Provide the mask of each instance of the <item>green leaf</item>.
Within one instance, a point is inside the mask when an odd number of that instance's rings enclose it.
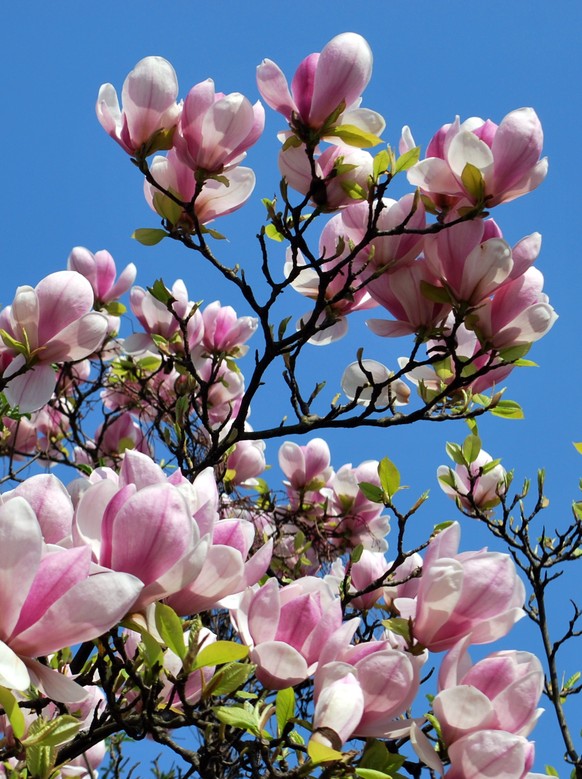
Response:
[[[381,621],[382,625],[395,634],[404,637],[409,644],[411,640],[410,625],[409,620],[401,617],[396,617]]]
[[[522,358],[518,359],[513,363],[515,367],[539,367],[539,365],[533,361],[529,360],[521,359]]]
[[[362,779],[392,779],[390,774],[385,773],[374,769],[360,768],[356,768],[355,772],[357,776],[362,777]]]
[[[33,733],[29,732],[29,736],[21,742],[25,747],[37,746],[50,747],[55,747],[73,739],[79,730],[81,724],[78,718],[68,714],[66,715],[61,715],[49,721],[45,721],[40,718],[41,724],[35,728]]]
[[[226,240],[226,236],[219,232],[211,228],[205,226],[200,230],[205,234],[210,235],[213,239],[218,240]]]
[[[222,666],[213,676],[206,685],[206,695],[229,695],[240,689],[251,675],[256,667],[254,664],[233,662]]]
[[[573,442],[573,445],[577,452],[581,454],[582,454],[582,442]]]
[[[371,483],[365,482],[360,482],[358,486],[360,490],[364,495],[367,499],[375,503],[384,503],[384,494],[382,489],[376,485]]]
[[[393,497],[400,488],[400,474],[395,464],[386,457],[379,462],[378,469],[378,473],[383,491],[391,498]]]
[[[282,149],[283,152],[290,148],[298,148],[302,145],[302,141],[298,137],[294,135],[290,135],[283,144]]]
[[[547,777],[548,776],[559,777],[557,770],[553,767],[549,765],[545,765],[545,769]]]
[[[444,287],[433,285],[421,279],[420,286],[421,294],[427,299],[433,302],[449,304],[451,303],[451,298],[448,292]]]
[[[156,192],[153,196],[153,205],[156,212],[174,226],[179,221],[183,211],[182,207],[176,203],[170,198],[160,192]]]
[[[260,736],[260,726],[258,714],[255,710],[241,707],[242,706],[218,706],[213,708],[214,713],[220,722],[227,725],[245,730],[253,735]]]
[[[490,410],[493,415],[508,419],[523,419],[524,415],[523,411],[517,402],[509,400],[501,400]]]
[[[57,757],[57,750],[54,748],[41,746],[37,746],[26,749],[26,766],[30,776],[36,779],[47,779],[52,774]]]
[[[163,653],[162,648],[159,643],[150,633],[145,630],[140,631],[141,638],[141,642],[143,646],[143,656],[147,666],[151,669],[157,665],[161,667],[163,664]]]
[[[285,240],[285,237],[277,229],[274,224],[269,224],[265,226],[265,234],[271,239],[278,242],[281,242]]]
[[[361,185],[354,181],[341,181],[341,187],[344,192],[349,197],[354,200],[365,200],[367,197],[367,193]]]
[[[387,149],[383,149],[374,157],[373,166],[373,178],[376,182],[382,174],[388,172],[391,161],[390,155]]]
[[[467,463],[471,464],[476,460],[480,453],[482,447],[481,440],[477,434],[470,434],[464,441],[462,449],[463,455]]]
[[[360,560],[364,550],[363,544],[358,544],[352,551],[350,555],[350,560],[352,564],[356,564]]]
[[[362,758],[359,765],[359,769],[371,769],[389,775],[401,768],[404,763],[406,758],[400,755],[390,753],[383,742],[375,739],[368,739]]]
[[[282,320],[279,325],[278,330],[278,339],[281,340],[283,339],[284,335],[288,325],[292,318],[293,317],[289,316]]]
[[[9,720],[16,738],[21,739],[25,732],[26,728],[25,720],[22,710],[18,705],[18,701],[10,691],[9,689],[0,686],[0,704],[4,710]]]
[[[217,641],[200,650],[196,657],[193,669],[198,669],[203,667],[220,665],[231,662],[241,660],[247,657],[249,653],[248,647],[231,641]]]
[[[295,706],[295,694],[293,688],[289,687],[278,691],[276,698],[276,715],[278,730],[278,735],[280,738],[287,724],[294,716]]]
[[[432,537],[436,536],[436,535],[452,525],[454,521],[450,520],[448,521],[444,521],[435,525],[433,529]]]
[[[499,357],[505,362],[513,362],[525,356],[530,350],[532,344],[523,344],[501,350],[499,353]]]
[[[156,245],[169,235],[165,230],[157,228],[139,228],[132,233],[131,237],[143,245],[150,246]]]
[[[127,309],[125,305],[118,301],[110,301],[105,307],[106,312],[113,316],[120,316],[125,313]]]
[[[310,740],[307,749],[309,757],[314,764],[336,761],[337,760],[342,760],[346,757],[340,752],[311,739]]]
[[[466,163],[461,175],[461,180],[466,191],[473,197],[475,201],[479,202],[483,201],[485,194],[485,183],[481,171],[475,166],[470,163]]]
[[[485,475],[490,472],[495,468],[501,463],[501,459],[498,458],[491,461],[482,466],[482,475]]]
[[[466,461],[462,450],[460,446],[455,443],[447,442],[445,447],[448,455],[456,464],[462,465],[466,465]]]
[[[187,652],[187,648],[184,639],[184,629],[182,621],[173,609],[169,606],[158,601],[155,606],[155,619],[156,627],[161,637],[168,648],[183,661]]]
[[[334,128],[327,134],[338,138],[348,145],[360,148],[366,148],[375,146],[382,143],[382,139],[375,135],[367,132],[353,125],[346,124],[344,125],[339,125]]]
[[[165,285],[161,278],[156,280],[151,287],[147,287],[147,291],[157,300],[165,305],[175,301],[175,299],[169,289]]]
[[[417,163],[420,158],[420,147],[417,146],[404,153],[396,161],[392,172],[394,176],[399,172],[407,170]]]

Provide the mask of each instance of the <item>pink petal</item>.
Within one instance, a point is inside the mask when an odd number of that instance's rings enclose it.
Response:
[[[257,67],[257,84],[261,95],[267,104],[273,109],[282,114],[289,121],[292,111],[299,111],[290,93],[287,81],[283,73],[277,65],[272,61],[268,59],[264,59],[262,63]]]

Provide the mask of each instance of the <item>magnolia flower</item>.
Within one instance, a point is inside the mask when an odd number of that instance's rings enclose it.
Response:
[[[431,141],[427,149],[427,158],[419,162],[408,171],[408,179],[411,185],[416,186],[433,196],[438,206],[457,205],[463,200],[474,203],[479,200],[479,193],[469,186],[463,176],[467,163],[476,168],[482,177],[484,201],[489,207],[512,200],[535,189],[547,175],[548,163],[547,158],[540,159],[543,142],[543,133],[539,119],[533,108],[521,108],[507,114],[498,126],[489,120],[473,117],[461,123],[458,116],[452,124],[443,126]]]
[[[73,682],[33,659],[56,652],[68,646],[96,638],[116,624],[123,617],[139,595],[143,585],[138,579],[125,573],[112,572],[91,564],[91,552],[87,547],[67,549],[44,544],[40,525],[30,504],[23,497],[14,497],[0,507],[0,684],[11,689],[25,690],[31,682],[42,683],[47,695],[58,700],[72,701],[84,698],[86,693]]]
[[[264,128],[264,110],[259,100],[254,106],[240,93],[223,94],[215,92],[213,79],[208,79],[192,87],[185,100],[179,126],[179,130],[174,139],[175,150],[181,162],[194,171],[202,170],[208,173],[219,173],[237,166],[246,155],[246,150],[257,141]]]
[[[109,135],[130,155],[145,156],[159,150],[171,148],[172,133],[180,117],[181,107],[176,102],[178,91],[177,77],[171,64],[161,57],[151,56],[142,59],[130,73],[124,83],[122,93],[123,110],[121,110],[115,88],[108,83],[101,86],[97,100],[96,111],[99,122]]]
[[[49,275],[40,281],[36,287],[22,286],[17,289],[12,305],[4,309],[0,316],[1,333],[5,344],[4,351],[8,350],[15,355],[2,376],[7,382],[4,392],[9,403],[20,408],[23,413],[38,410],[49,401],[58,377],[52,364],[85,359],[101,346],[108,332],[108,320],[104,315],[91,311],[94,299],[93,291],[90,282],[75,271],[61,271]],[[27,366],[26,371],[16,375]]]
[[[355,126],[369,133],[377,135],[384,129],[385,123],[382,117],[374,111],[358,108],[362,93],[369,81],[372,70],[372,53],[365,39],[356,33],[343,33],[333,38],[320,53],[311,54],[302,61],[294,76],[290,90],[284,74],[273,61],[266,59],[257,67],[257,81],[260,93],[269,106],[283,115],[292,125],[296,122],[311,130],[323,131],[324,136],[336,126],[343,124]],[[332,121],[328,120],[339,109],[339,115]]]
[[[211,179],[206,180],[203,187],[194,204],[194,212],[199,223],[204,225],[220,216],[228,214],[240,208],[248,200],[255,186],[255,176],[251,168],[237,167],[220,176],[226,178],[228,183],[221,180]],[[150,167],[152,176],[160,186],[176,195],[184,203],[188,203],[193,199],[197,185],[194,172],[177,157],[175,150],[171,150],[166,157],[155,156]],[[145,180],[144,185],[144,195],[151,208],[165,218],[169,224],[193,229],[192,219],[181,207]]]
[[[517,575],[514,563],[509,555],[484,550],[477,552],[457,553],[461,530],[458,523],[453,523],[432,539],[425,556],[416,599],[397,597],[394,602],[402,617],[413,619],[413,636],[430,651],[443,651],[451,648],[462,638],[470,635],[472,644],[489,643],[505,635],[524,614],[522,607],[525,599],[525,587]]]

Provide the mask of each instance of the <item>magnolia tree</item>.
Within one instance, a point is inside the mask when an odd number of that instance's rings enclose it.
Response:
[[[540,122],[532,108],[517,108],[500,121],[458,118],[438,129],[423,155],[405,126],[397,151],[381,141],[384,118],[360,103],[373,66],[370,48],[361,36],[346,32],[300,62],[291,82],[271,59],[260,63],[256,76],[262,100],[281,115],[280,196],[263,200],[267,214],[257,236],[261,278],[250,283],[244,269],[221,262],[215,220],[243,206],[253,193],[255,175],[243,162],[264,129],[264,107],[239,93],[218,93],[211,78],[192,87],[181,103],[174,68],[161,57],[147,57],[126,77],[120,102],[112,84],[102,85],[97,101],[97,118],[144,178],[145,199],[162,223],[133,233],[142,245],[173,239],[197,255],[199,266],[231,283],[245,314],[219,302],[193,303],[183,280],[134,287],[136,269],[131,263],[119,273],[110,253],[75,247],[65,268],[18,290],[0,314],[2,414],[1,452],[6,464],[0,508],[0,684],[2,772],[11,777],[91,776],[109,751],[106,776],[123,774],[122,740],[150,738],[172,751],[177,765],[165,775],[228,779],[321,777],[380,779],[445,775],[449,779],[533,777],[534,743],[530,738],[544,691],[559,723],[568,770],[581,777],[582,761],[564,714],[565,701],[581,689],[575,676],[566,681],[559,667],[559,649],[579,632],[577,606],[557,636],[549,637],[546,614],[548,587],[582,545],[582,505],[574,504],[574,523],[549,535],[536,518],[546,505],[541,476],[532,498],[481,445],[476,419],[485,413],[518,418],[521,409],[502,395],[505,379],[557,319],[536,266],[541,237],[535,232],[510,247],[490,211],[538,187],[547,173]],[[397,466],[387,458],[334,468],[323,430],[403,426],[419,421],[465,420],[459,443],[447,445],[452,462],[439,468],[438,480],[461,514],[483,523],[510,553],[464,550],[460,522],[439,523],[421,545],[410,544],[408,524],[427,496],[410,503],[402,496]],[[337,388],[305,379],[304,355],[344,336],[351,312],[372,308],[367,339],[400,337],[404,356],[389,366],[354,353]],[[471,646],[495,643],[526,614],[540,630],[544,656],[508,649],[470,658]],[[264,430],[249,426],[250,403],[268,399],[278,372],[288,393],[283,417],[281,400]],[[283,489],[264,481],[268,440],[277,438]],[[387,193],[395,176],[410,184],[410,193],[395,201]],[[297,293],[307,299],[298,322],[288,315]],[[129,327],[120,297],[127,293],[134,320]]]

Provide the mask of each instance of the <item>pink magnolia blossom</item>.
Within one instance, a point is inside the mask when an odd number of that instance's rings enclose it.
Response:
[[[493,653],[473,665],[467,652],[470,638],[459,642],[444,658],[439,673],[439,693],[433,701],[433,710],[440,723],[445,744],[449,746],[460,738],[471,732],[489,729],[495,729],[526,737],[530,734],[543,710],[537,707],[544,688],[544,671],[538,658],[531,653],[509,650]]]
[[[359,252],[355,261],[355,266],[362,271],[362,276],[365,280],[371,275],[403,265],[416,258],[422,251],[424,236],[414,233],[397,233],[405,222],[409,230],[423,230],[426,225],[426,214],[422,204],[415,203],[414,196],[409,194],[397,200],[385,197],[381,202],[381,208],[376,223],[377,230],[386,233],[394,232],[394,235],[382,235],[374,239]],[[369,203],[355,203],[342,211],[343,235],[357,245],[364,239],[368,231]]]
[[[428,264],[457,301],[474,306],[493,294],[511,275],[514,264],[510,247],[501,237],[496,225],[491,221],[474,220],[455,225],[435,235],[427,236],[424,243],[424,253]]]
[[[261,440],[243,440],[236,443],[226,460],[227,474],[232,471],[232,475],[229,480],[232,484],[251,487],[258,484],[256,477],[259,477],[265,470],[267,466],[265,458],[265,442]]]
[[[122,295],[129,290],[135,279],[137,272],[135,263],[129,263],[116,280],[116,266],[112,256],[108,251],[104,250],[99,251],[94,254],[84,247],[73,247],[67,262],[69,270],[77,271],[89,281],[93,290],[96,305],[105,305],[116,300]]]
[[[525,599],[524,585],[517,576],[514,563],[509,555],[486,551],[458,553],[460,530],[458,523],[452,523],[432,540],[426,553],[416,599],[396,598],[394,604],[404,618],[413,618],[413,635],[424,647],[436,652],[450,649],[462,638],[470,635],[472,644],[489,643],[505,635],[524,614],[522,607]]]
[[[279,449],[279,465],[287,479],[290,487],[296,491],[318,489],[324,486],[332,472],[330,465],[331,456],[327,443],[322,439],[316,438],[301,446],[289,441],[283,443]]]
[[[325,225],[320,238],[319,249],[321,259],[326,260],[318,264],[318,269],[307,265],[303,256],[299,251],[295,257],[290,249],[287,250],[284,270],[285,276],[291,280],[291,285],[297,292],[315,301],[319,297],[323,285],[326,305],[316,324],[327,325],[310,338],[309,342],[314,345],[326,345],[342,338],[348,331],[347,317],[349,313],[374,307],[378,305],[355,275],[352,263],[344,262],[350,254],[348,242],[344,240],[344,225],[341,215],[336,215]],[[297,323],[297,329],[301,329],[311,314],[308,314]],[[326,276],[325,283],[320,273],[331,274]],[[337,250],[343,245],[342,252]],[[345,267],[339,268],[340,263]]]
[[[394,269],[368,282],[367,288],[372,297],[395,317],[395,321],[376,319],[367,320],[367,325],[375,334],[385,337],[394,337],[416,333],[427,336],[435,331],[445,320],[451,308],[448,304],[434,302],[422,293],[422,283],[439,287],[439,280],[429,267],[424,257],[398,265]]]
[[[290,90],[284,74],[273,61],[266,59],[257,67],[257,81],[260,93],[267,104],[280,113],[292,124],[296,122],[312,130],[330,130],[338,124],[350,124],[377,135],[384,129],[385,123],[381,116],[373,111],[359,108],[362,93],[369,81],[372,70],[372,53],[365,39],[355,33],[343,33],[333,38],[320,53],[311,54],[302,61],[294,76]],[[343,105],[342,110],[334,123],[328,126],[329,117]]]
[[[239,317],[231,306],[222,306],[219,301],[215,301],[204,308],[201,315],[203,324],[203,336],[201,340],[203,346],[211,354],[226,354],[232,357],[243,357],[249,347],[242,346],[254,333],[258,326],[258,320],[254,317],[247,316]]]
[[[386,574],[390,566],[383,552],[371,551],[364,548],[358,561],[349,566],[350,595],[366,589],[374,582]],[[383,594],[383,586],[355,597],[350,600],[350,605],[357,609],[368,610],[374,607]],[[325,578],[338,586],[344,581],[346,574],[346,568],[341,559],[337,558],[332,564],[330,574]]]
[[[314,726],[329,728],[336,733],[340,744],[334,744],[335,749],[351,736],[362,737],[388,737],[395,724],[394,720],[410,706],[418,691],[420,683],[420,674],[426,656],[414,657],[400,648],[393,646],[389,640],[371,640],[352,647],[349,643],[358,626],[359,620],[353,619],[343,625],[331,635],[321,652],[314,680],[314,693],[315,709]],[[331,698],[331,706],[327,701],[337,682],[345,677],[351,674],[359,689],[356,693],[354,682],[350,681],[356,701],[362,700],[356,707],[360,717],[350,721],[351,731],[345,725],[340,732],[334,725],[341,724],[341,715],[334,694]],[[327,735],[325,730],[323,734],[317,734],[316,739],[324,743]],[[344,698],[344,708],[350,710]],[[319,705],[323,695],[323,707]]]
[[[251,522],[243,518],[233,517],[218,520],[212,527],[212,542],[199,575],[195,579],[166,599],[167,603],[181,615],[198,613],[220,605],[228,607],[236,600],[236,596],[247,588],[257,583],[265,574],[271,561],[273,544],[271,540],[259,547],[255,553],[249,557],[256,537],[255,527]]]
[[[448,750],[451,766],[444,775],[444,779],[524,779],[533,765],[535,749],[533,743],[520,736],[497,730],[483,730],[470,734],[458,740]]]
[[[270,579],[261,587],[255,590],[249,589],[242,597],[237,609],[230,613],[242,641],[251,648],[250,660],[257,665],[256,676],[267,689],[280,689],[297,684],[307,678],[315,669],[322,648],[329,635],[339,628],[342,623],[341,605],[338,597],[323,580],[312,577],[305,577],[282,588],[275,579]]]
[[[178,130],[174,140],[175,150],[182,163],[194,171],[202,170],[207,173],[221,173],[238,165],[246,155],[246,150],[256,142],[263,131],[265,118],[263,106],[258,100],[254,106],[240,93],[223,94],[215,92],[213,79],[208,79],[192,87],[185,100]]]
[[[442,207],[456,206],[463,201],[474,203],[478,200],[474,192],[468,190],[462,179],[466,164],[470,164],[478,170],[483,178],[485,202],[489,207],[512,200],[535,189],[546,177],[548,166],[547,158],[540,159],[543,142],[543,133],[539,119],[532,108],[521,108],[507,114],[498,126],[489,120],[473,117],[461,123],[458,116],[452,124],[443,126],[431,141],[427,149],[427,158],[419,162],[408,171],[408,182],[434,197],[436,204]]]
[[[359,487],[361,481],[379,486],[378,461],[368,460],[355,467],[350,464],[343,465],[328,481],[322,492],[327,501],[326,509],[329,515],[328,526],[332,526],[338,539],[345,539],[351,548],[363,544],[365,548],[382,552],[388,548],[385,539],[390,527],[388,515],[383,514],[384,505],[370,501]]]
[[[178,91],[177,77],[171,64],[161,57],[152,56],[142,59],[130,73],[124,83],[122,93],[123,110],[120,109],[118,98],[115,88],[110,83],[100,86],[96,109],[98,119],[105,131],[130,155],[146,156],[158,150],[170,148],[172,132],[179,120],[181,108],[176,102]]]
[[[188,300],[188,292],[182,279],[177,279],[169,291],[173,299],[171,310],[148,291],[138,286],[132,287],[130,295],[130,305],[132,311],[146,332],[131,334],[123,343],[124,352],[139,355],[146,353],[160,354],[151,336],[155,335],[162,336],[167,342],[167,349],[175,351],[179,353],[183,351],[183,339],[180,321],[188,318],[187,333],[194,343],[201,339],[203,331],[202,316],[193,302]]]
[[[131,573],[143,582],[144,587],[134,606],[134,610],[141,610],[149,604],[179,590],[198,576],[204,563],[210,541],[206,527],[200,527],[191,504],[193,494],[206,505],[213,497],[207,474],[202,473],[193,484],[183,487],[169,481],[159,466],[145,455],[129,450],[125,455],[119,478],[110,477],[86,484],[75,510],[73,537],[76,545],[89,545],[97,562],[111,569]]]
[[[1,494],[1,504],[7,504],[16,498],[24,498],[34,511],[46,543],[57,544],[65,542],[71,535],[74,508],[70,496],[61,481],[52,474],[37,474],[28,478],[14,489]]]
[[[330,677],[322,688],[315,703],[313,718],[313,731],[312,740],[335,749],[340,749],[342,744],[350,738],[358,724],[364,712],[364,694],[356,676],[351,671],[345,672],[345,667],[338,663],[334,679],[331,673],[331,669],[327,669]],[[345,705],[348,700],[350,705]]]
[[[255,174],[250,168],[237,167],[220,176],[227,178],[228,184],[214,179],[206,180],[201,191],[196,197],[194,205],[194,212],[199,223],[205,225],[218,217],[226,215],[242,207],[252,194],[255,184]],[[181,201],[186,204],[191,202],[196,192],[197,185],[194,172],[177,157],[175,150],[171,150],[166,157],[155,156],[150,167],[153,178],[162,187],[171,192]],[[144,185],[144,195],[151,208],[165,218],[170,224],[193,230],[194,226],[190,215],[181,207],[145,180]]]
[[[469,467],[459,464],[453,469],[447,466],[438,466],[437,475],[441,489],[450,497],[454,499],[459,499],[463,508],[469,511],[473,511],[475,506],[487,510],[498,504],[506,489],[506,471],[499,463],[483,474],[483,468],[494,460],[486,451],[482,450]]]
[[[40,281],[36,287],[22,286],[17,289],[12,305],[4,309],[0,316],[0,325],[6,334],[4,349],[16,355],[2,375],[7,383],[4,391],[9,403],[14,406],[18,405],[22,413],[38,410],[49,401],[58,378],[52,363],[58,363],[82,360],[90,355],[102,345],[108,330],[107,317],[92,311],[94,297],[90,282],[75,271],[61,271],[49,275]],[[19,375],[14,375],[28,365],[29,369]],[[14,342],[21,344],[15,347]]]
[[[498,350],[532,343],[542,338],[552,327],[558,316],[550,304],[548,296],[542,292],[543,284],[543,276],[537,268],[530,267],[520,276],[503,285],[491,299],[487,299],[483,303],[466,322],[467,326],[474,329],[481,343]]]
[[[87,694],[68,679],[37,662],[33,658],[50,654],[71,645],[95,638],[116,624],[125,614],[139,595],[143,584],[133,576],[92,566],[89,548],[66,549],[45,546],[41,529],[31,505],[23,497],[15,497],[0,507],[0,684],[12,689],[25,690],[32,681],[43,684],[46,694],[59,700],[82,699]]]
[[[501,359],[492,352],[484,350],[475,333],[462,324],[455,331],[456,342],[455,353],[464,366],[469,364],[474,369],[468,388],[475,393],[480,393],[503,382],[513,369],[513,364],[503,364]],[[406,367],[410,362],[408,357],[402,357],[398,359],[399,367],[405,371],[405,378],[418,387],[418,391],[423,400],[446,389],[458,376],[458,369],[452,357],[440,359],[436,370],[431,364],[410,369]],[[448,347],[443,339],[435,338],[427,342],[427,355],[432,356],[445,354]],[[449,336],[454,326],[454,316],[451,312],[445,322],[443,332]],[[482,375],[477,375],[482,369],[487,369]]]
[[[278,160],[279,170],[289,185],[298,192],[306,196],[309,194],[314,205],[324,211],[330,212],[350,205],[359,200],[366,201],[370,180],[373,170],[373,156],[365,150],[353,148],[341,144],[328,147],[325,151],[315,156],[315,176],[312,175],[311,164],[304,145],[297,147],[291,146],[280,151]]]
[[[394,372],[378,361],[367,359],[363,359],[357,362],[350,363],[346,368],[342,376],[341,385],[344,392],[350,400],[355,400],[358,404],[366,406],[373,402],[377,408],[398,406],[408,404],[410,396],[410,389],[402,380],[393,378]]]

